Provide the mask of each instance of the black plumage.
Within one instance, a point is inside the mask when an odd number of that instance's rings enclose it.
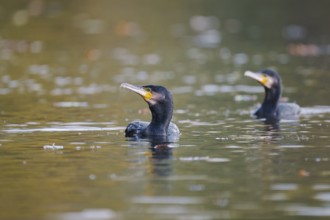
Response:
[[[267,69],[256,72],[246,71],[244,75],[256,80],[264,87],[265,91],[265,96],[260,108],[258,108],[253,114],[258,118],[262,118],[271,121],[278,121],[282,119],[292,119],[297,117],[300,113],[300,107],[295,103],[290,103],[280,102],[282,91],[282,81],[280,75],[276,72],[272,70]]]
[[[173,123],[171,121],[173,113],[173,100],[172,95],[165,87],[161,86],[150,85],[142,86],[137,86],[126,83],[120,85],[138,94],[148,103],[152,116],[151,122],[138,121],[134,121],[128,124],[127,128],[125,130],[125,137],[133,137],[146,138],[154,136],[165,136],[175,138],[179,136],[180,132],[177,126]]]

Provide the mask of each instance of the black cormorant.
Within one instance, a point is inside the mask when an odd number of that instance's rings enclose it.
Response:
[[[285,103],[279,102],[281,97],[282,89],[282,84],[281,79],[278,73],[272,70],[267,69],[257,72],[245,71],[244,75],[256,80],[264,87],[265,91],[265,96],[262,104],[260,108],[256,110],[254,114],[257,118],[261,119],[265,119],[271,121],[278,121],[281,119],[295,119],[300,113],[300,108],[297,104],[293,103]]]
[[[145,138],[159,136],[164,136],[176,139],[180,134],[180,132],[178,128],[175,124],[171,122],[173,111],[173,99],[171,94],[165,87],[161,86],[148,85],[144,86],[137,86],[126,83],[122,83],[121,86],[130,90],[138,94],[148,103],[152,116],[151,123],[140,121],[134,121],[129,124],[128,125],[125,131],[125,137],[130,137]]]

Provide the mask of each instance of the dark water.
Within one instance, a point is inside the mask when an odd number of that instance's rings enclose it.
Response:
[[[199,219],[325,219],[330,217],[330,139],[329,64],[330,46],[328,1],[84,1],[44,1],[40,0],[22,1],[15,0],[0,2],[0,167],[1,172],[0,191],[0,219]],[[173,92],[175,107],[173,120],[181,129],[182,134],[177,142],[171,143],[126,140],[123,135],[124,126],[135,119],[150,120],[150,115],[147,106],[140,97],[118,87],[123,82],[141,85],[148,84],[162,84]],[[250,114],[255,105],[261,101],[264,92],[259,85],[242,75],[246,69],[257,70],[270,67],[280,71],[284,84],[284,96],[303,106],[303,115],[296,121],[282,121],[279,126],[270,126],[252,118]]]

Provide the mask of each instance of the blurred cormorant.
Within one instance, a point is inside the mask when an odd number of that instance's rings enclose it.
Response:
[[[268,121],[278,121],[281,119],[293,119],[297,117],[300,113],[300,107],[295,103],[285,103],[279,102],[281,97],[282,89],[282,85],[281,79],[278,73],[272,70],[267,69],[256,72],[247,71],[243,74],[257,81],[264,87],[265,91],[265,96],[261,107],[254,112],[255,116],[260,119],[265,119]]]

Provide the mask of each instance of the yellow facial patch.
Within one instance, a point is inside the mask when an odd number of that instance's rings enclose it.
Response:
[[[152,97],[153,96],[151,91],[145,90],[145,93],[143,94],[143,98],[147,101],[151,99]]]
[[[269,81],[268,77],[264,75],[262,75],[260,81],[260,83],[266,86],[267,84],[268,86]]]
[[[262,75],[260,80],[259,82],[264,86],[270,89],[273,85],[274,83],[274,82],[273,78],[270,77],[266,75]]]

